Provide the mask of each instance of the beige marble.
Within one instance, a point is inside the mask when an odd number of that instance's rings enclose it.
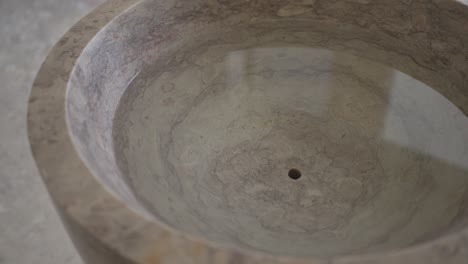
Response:
[[[468,92],[466,88],[468,8],[461,3],[453,1],[343,1],[174,1],[133,1],[111,0],[85,18],[67,33],[50,54],[37,77],[30,99],[29,122],[30,141],[38,166],[79,250],[90,263],[448,263],[464,264],[468,258],[467,210],[468,172]],[[290,168],[301,170],[302,177],[296,180],[288,178]]]
[[[136,194],[160,220],[174,228],[219,242],[260,250],[273,254],[308,256],[334,255],[395,248],[419,242],[446,228],[456,216],[468,186],[468,141],[468,118],[446,99],[431,88],[403,73],[358,57],[324,49],[296,47],[265,47],[225,52],[228,46],[215,46],[187,61],[187,65],[138,75],[127,89],[132,94],[121,99],[117,115],[119,125],[114,130],[116,155]],[[304,175],[297,183],[287,176],[289,168],[298,168]]]

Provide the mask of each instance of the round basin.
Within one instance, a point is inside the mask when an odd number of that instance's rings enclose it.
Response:
[[[30,97],[28,122],[31,145],[38,167],[77,248],[87,263],[350,263],[434,263],[465,264],[468,260],[468,66],[468,7],[461,1],[348,0],[334,1],[309,0],[297,1],[254,0],[242,1],[110,0],[75,25],[53,49],[39,72]]]

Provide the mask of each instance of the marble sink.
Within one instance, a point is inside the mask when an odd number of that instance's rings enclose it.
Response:
[[[150,264],[250,264],[255,263],[322,264],[467,264],[468,257],[468,8],[462,1],[442,0],[238,0],[109,0],[75,25],[52,50],[39,72],[30,95],[28,121],[31,148],[41,174],[75,245],[86,263],[109,264],[131,263]]]

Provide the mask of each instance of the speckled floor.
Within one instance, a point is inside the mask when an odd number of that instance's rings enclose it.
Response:
[[[62,34],[81,17],[104,0],[0,0],[0,7],[0,169],[0,264],[73,264],[82,263],[72,246],[54,209],[32,159],[27,139],[26,124],[26,104],[31,84],[39,67],[49,51]]]

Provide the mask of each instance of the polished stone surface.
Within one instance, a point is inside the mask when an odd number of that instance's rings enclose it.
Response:
[[[62,212],[77,246],[89,263],[447,263],[462,264],[468,259],[467,160],[467,47],[468,8],[455,1],[265,1],[228,2],[222,1],[130,1],[114,0],[108,2],[78,24],[58,43],[39,73],[30,98],[29,120],[31,144],[39,169]],[[302,177],[293,181],[287,174],[291,167],[300,170]]]
[[[131,95],[123,97],[116,114],[121,125],[114,130],[116,155],[135,192],[158,219],[177,229],[215,241],[280,255],[325,256],[400,248],[426,239],[447,229],[460,210],[468,185],[468,118],[445,98],[428,86],[396,70],[344,53],[315,48],[291,47],[269,47],[260,47],[233,51],[226,45],[212,47],[184,61],[184,66],[146,72],[137,76],[127,88]],[[292,181],[287,175],[290,168],[297,168],[303,175],[299,181]]]

